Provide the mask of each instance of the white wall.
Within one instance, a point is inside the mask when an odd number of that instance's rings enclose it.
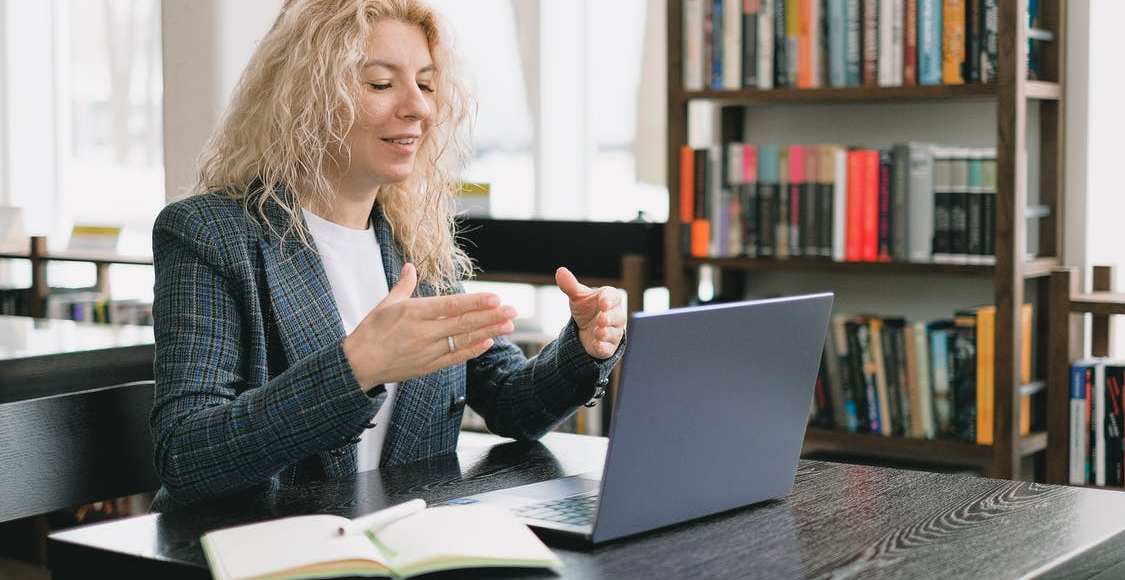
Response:
[[[1125,214],[1125,197],[1118,173],[1125,147],[1120,140],[1125,130],[1125,114],[1118,103],[1125,86],[1117,59],[1121,46],[1121,33],[1117,25],[1125,15],[1125,3],[1107,0],[1071,0],[1068,15],[1067,91],[1066,96],[1067,155],[1066,185],[1067,199],[1065,264],[1080,268],[1084,289],[1090,289],[1090,272],[1093,265],[1115,265],[1118,269],[1117,291],[1125,290],[1125,244],[1120,240],[1121,219]],[[1115,356],[1122,356],[1125,339],[1125,321],[1117,320],[1115,324]]]
[[[162,0],[164,79],[164,142],[166,199],[173,199],[194,184],[196,163],[207,138],[221,117],[240,74],[258,42],[271,25],[282,5],[282,0]]]

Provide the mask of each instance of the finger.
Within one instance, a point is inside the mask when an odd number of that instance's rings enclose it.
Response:
[[[417,281],[417,273],[415,267],[410,263],[406,263],[403,267],[398,281],[389,292],[385,300],[391,302],[395,302],[405,300],[411,297],[415,289]]]
[[[580,299],[590,292],[590,288],[580,283],[574,275],[574,274],[564,267],[559,267],[556,272],[556,283],[562,292],[572,299]]]
[[[481,328],[513,321],[517,316],[517,311],[511,305],[502,305],[495,308],[473,311],[453,317],[449,317],[438,320],[434,323],[435,332],[441,335],[466,335]]]
[[[603,311],[614,309],[622,305],[623,301],[622,293],[612,286],[603,286],[598,289],[599,297],[599,304]]]
[[[464,345],[471,345],[479,343],[484,340],[497,338],[512,333],[515,328],[514,323],[510,320],[505,320],[497,323],[475,328],[470,331],[464,333],[453,335],[455,347],[459,349]]]
[[[492,337],[468,343],[464,346],[458,346],[454,352],[447,352],[435,360],[435,365],[434,370],[466,362],[483,354],[489,350],[496,343]]]
[[[501,305],[501,301],[498,295],[491,293],[470,293],[420,298],[415,301],[416,307],[422,318],[434,320],[459,316],[466,313],[474,311],[495,308]]]

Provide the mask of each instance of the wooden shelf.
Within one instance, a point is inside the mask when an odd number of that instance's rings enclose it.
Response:
[[[32,276],[29,300],[30,315],[34,317],[41,317],[45,314],[42,310],[44,302],[50,292],[46,267],[48,262],[77,262],[94,264],[96,269],[96,287],[100,292],[108,293],[109,289],[108,267],[116,264],[125,265],[151,266],[154,260],[149,256],[123,255],[111,252],[77,251],[48,252],[46,238],[34,235],[30,240],[28,251],[12,251],[0,252],[0,259],[25,259],[31,262]]]
[[[947,439],[936,439],[928,440],[857,433],[814,427],[809,427],[806,432],[805,443],[806,452],[825,451],[890,459],[909,460],[942,465],[976,465],[987,471],[993,459],[994,447]],[[1030,456],[1046,448],[1048,438],[1046,432],[1035,432],[1019,439],[1018,452],[1021,457]]]

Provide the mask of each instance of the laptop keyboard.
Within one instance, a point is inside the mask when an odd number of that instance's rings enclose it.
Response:
[[[589,492],[520,507],[514,510],[515,514],[519,516],[580,526],[593,524],[598,504],[598,491]]]

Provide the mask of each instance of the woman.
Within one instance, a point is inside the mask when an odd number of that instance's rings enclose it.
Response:
[[[152,414],[156,469],[162,484],[152,507],[159,512],[211,498],[402,463],[454,451],[465,402],[484,417],[494,434],[535,440],[600,393],[622,349],[625,315],[620,295],[614,288],[587,288],[563,267],[555,275],[560,289],[568,295],[572,318],[555,341],[529,361],[505,338],[517,313],[490,293],[463,294],[459,280],[471,271],[470,259],[453,243],[452,229],[458,165],[467,159],[469,101],[458,79],[447,36],[433,11],[418,0],[288,0],[244,72],[231,106],[203,164],[196,195],[167,206],[154,226],[156,359],[156,397]]]

